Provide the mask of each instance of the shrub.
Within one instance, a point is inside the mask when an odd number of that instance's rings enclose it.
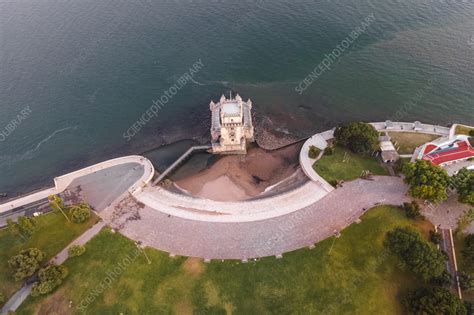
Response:
[[[424,280],[430,280],[439,277],[445,270],[445,264],[446,256],[440,251],[432,245],[424,240],[420,233],[409,228],[405,227],[398,227],[387,233],[384,244],[390,251],[398,255],[406,266],[414,273],[419,276]]]
[[[28,277],[34,274],[38,270],[40,266],[40,262],[45,258],[45,253],[40,250],[36,248],[30,248],[21,251],[18,255],[11,257],[8,263],[12,270],[13,268],[14,276],[17,281]]]
[[[332,146],[327,146],[324,150],[324,154],[327,155],[332,155],[334,152],[334,147]]]
[[[460,217],[459,218],[457,224],[457,232],[461,231],[461,232],[474,221],[474,208],[472,208],[465,212],[464,212],[462,216]]]
[[[321,151],[320,149],[313,145],[312,144],[309,148],[309,150],[308,154],[309,158],[310,158],[314,159],[318,157]]]
[[[409,294],[404,301],[404,304],[407,310],[411,314],[429,314],[462,315],[466,315],[467,313],[466,309],[461,300],[455,296],[452,292],[444,288],[421,288]]]
[[[336,128],[334,132],[335,139],[338,144],[345,146],[355,153],[370,154],[378,149],[379,144],[378,139],[379,135],[376,129],[371,125],[367,123],[358,122],[360,123],[351,123],[342,125]]]
[[[46,294],[52,291],[61,284],[63,280],[67,277],[68,271],[66,267],[62,265],[50,265],[41,269],[38,274],[39,282],[34,283],[32,290],[32,296],[36,296]]]
[[[407,218],[414,219],[421,217],[420,208],[417,202],[415,201],[410,202],[412,203],[403,203],[403,208],[407,217]]]
[[[73,222],[78,223],[82,223],[86,221],[90,218],[91,214],[91,210],[89,206],[84,203],[83,203],[69,207],[69,211]]]
[[[73,245],[68,249],[68,253],[70,257],[76,257],[81,255],[85,252],[86,248],[84,246],[80,245]]]

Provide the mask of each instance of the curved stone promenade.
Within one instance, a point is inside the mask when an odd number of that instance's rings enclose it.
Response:
[[[339,188],[328,194],[317,202],[287,214],[263,220],[244,222],[207,222],[188,219],[172,215],[158,209],[138,204],[135,200],[131,200],[124,206],[128,209],[135,208],[139,215],[125,222],[119,222],[121,233],[135,240],[139,240],[152,247],[168,252],[173,255],[179,255],[209,259],[247,259],[259,257],[279,255],[294,250],[312,245],[333,235],[335,230],[339,231],[351,224],[364,213],[364,209],[368,209],[378,204],[393,204],[397,205],[409,200],[407,193],[407,187],[399,177],[375,176],[373,181],[359,179],[345,183],[343,187]],[[113,227],[117,227],[113,222],[109,222]],[[116,208],[119,213],[124,209]]]

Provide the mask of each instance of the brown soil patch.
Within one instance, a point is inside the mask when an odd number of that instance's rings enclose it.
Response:
[[[201,259],[197,258],[193,258],[191,257],[186,260],[184,264],[184,270],[191,275],[196,277],[200,275],[204,272],[205,268],[205,267]]]
[[[223,156],[209,168],[190,177],[177,181],[176,184],[188,191],[192,194],[200,197],[214,200],[227,201],[243,200],[257,196],[261,193],[268,187],[277,183],[293,174],[296,168],[299,164],[299,152],[302,144],[298,144],[274,151],[267,151],[258,147],[251,147],[246,155],[231,155]]]

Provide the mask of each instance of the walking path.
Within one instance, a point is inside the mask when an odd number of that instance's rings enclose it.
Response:
[[[50,264],[54,264],[58,265],[63,263],[68,257],[68,251],[71,246],[76,245],[84,245],[91,239],[100,232],[105,225],[105,221],[100,221],[86,231],[80,236],[71,243],[53,258],[49,262]],[[17,309],[24,301],[29,295],[31,291],[33,284],[25,284],[22,288],[9,299],[0,311],[0,315],[8,314],[9,311],[16,311]]]
[[[108,222],[113,228],[119,228],[121,233],[132,239],[142,241],[144,244],[173,254],[208,259],[248,259],[252,258],[277,255],[312,245],[333,235],[335,230],[341,230],[355,221],[368,209],[379,204],[391,204],[398,205],[411,199],[407,194],[407,187],[399,177],[375,176],[373,181],[360,179],[345,183],[341,188],[336,189],[316,202],[289,213],[263,220],[239,222],[213,222],[190,219],[170,214],[160,207],[156,208],[138,203],[134,198],[129,198],[126,204],[115,209],[119,214],[122,210],[135,211],[140,216],[132,215],[133,219],[128,220],[120,216]],[[100,213],[101,217],[111,218],[115,216],[105,213]],[[278,208],[279,204],[273,206]]]

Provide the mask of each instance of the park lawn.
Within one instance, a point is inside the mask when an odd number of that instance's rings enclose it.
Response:
[[[336,146],[332,155],[323,155],[313,166],[314,170],[327,181],[332,184],[337,180],[352,180],[360,177],[363,170],[370,170],[375,175],[389,175],[388,171],[385,167],[381,166],[379,162],[376,158],[368,157],[353,153],[350,150],[343,147]]]
[[[416,148],[426,143],[434,140],[440,137],[439,136],[430,134],[410,132],[389,132],[389,136],[391,137],[392,142],[398,149],[398,154],[413,154]]]
[[[469,131],[474,130],[474,128],[471,128],[466,126],[458,125],[457,127],[456,125],[455,134],[469,135]]]
[[[291,313],[312,314],[402,314],[398,295],[421,284],[408,272],[400,269],[397,258],[384,251],[383,242],[386,232],[398,226],[418,226],[419,222],[407,220],[400,208],[389,206],[380,206],[369,211],[363,216],[361,224],[354,224],[343,231],[340,239],[330,238],[317,244],[315,249],[301,249],[284,255],[282,259],[271,257],[245,263],[238,261],[213,261],[207,264],[198,259],[180,257],[171,259],[167,254],[147,247],[146,252],[152,262],[149,266],[141,253],[102,291],[101,284],[125,257],[136,250],[134,242],[106,228],[86,245],[86,253],[79,257],[68,259],[65,264],[69,269],[69,274],[62,286],[50,295],[43,297],[29,297],[16,313],[21,314],[75,313],[104,314],[269,314],[287,314]],[[84,308],[80,311],[81,300]]]
[[[11,271],[8,265],[8,260],[13,256],[19,253],[19,251],[28,248],[35,247],[40,249],[46,253],[46,257],[45,262],[52,258],[71,242],[98,221],[98,217],[93,214],[87,223],[82,224],[68,223],[62,215],[58,212],[51,212],[36,218],[37,225],[37,229],[33,235],[25,241],[21,241],[17,238],[13,237],[7,229],[0,230],[0,291],[7,299],[17,291],[22,285],[22,281],[15,281]]]

